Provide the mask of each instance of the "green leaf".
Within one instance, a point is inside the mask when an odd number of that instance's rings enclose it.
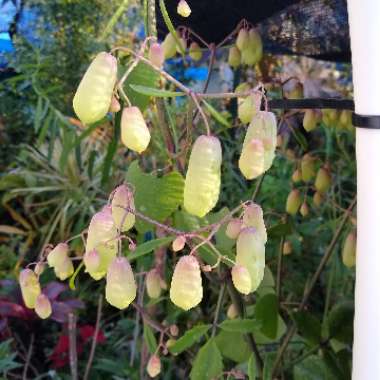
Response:
[[[163,237],[165,238],[161,238],[148,241],[141,244],[137,246],[137,247],[132,253],[128,255],[128,259],[130,262],[136,260],[136,259],[154,251],[157,248],[170,243],[174,238],[172,237]]]
[[[156,352],[157,348],[157,342],[154,334],[152,329],[151,328],[148,324],[144,323],[144,333],[143,331],[144,340],[147,346],[150,353],[153,354]]]
[[[202,101],[213,118],[219,123],[224,126],[228,128],[231,126],[230,124],[223,115],[207,102],[203,99]]]
[[[263,380],[272,380],[272,371],[274,362],[276,357],[276,353],[267,353],[264,360],[263,376]]]
[[[248,363],[248,367],[247,372],[249,380],[255,380],[256,378],[257,371],[256,366],[256,360],[254,354],[252,354],[249,359]]]
[[[293,370],[293,380],[332,380],[331,376],[329,376],[328,370],[326,366],[323,362],[321,358],[316,355],[313,355],[308,357],[301,362],[296,365]]]
[[[235,319],[231,320],[226,320],[222,322],[219,326],[222,330],[230,332],[249,333],[256,331],[260,328],[260,324],[255,320],[251,319]]]
[[[351,344],[353,339],[353,325],[354,309],[354,305],[352,301],[347,301],[336,305],[330,312],[327,320],[329,332],[329,337],[337,340],[340,342],[347,344]]]
[[[180,173],[174,171],[159,178],[150,174],[143,173],[135,160],[129,167],[126,177],[128,183],[132,184],[135,190],[135,205],[138,211],[155,220],[161,222],[165,221],[183,202],[183,196],[184,180]],[[137,218],[136,227],[138,231],[144,233],[152,229],[152,225],[148,222]]]
[[[210,339],[198,352],[195,358],[191,372],[190,376],[191,380],[210,380],[219,376],[223,370],[223,364],[221,354],[215,342],[215,339]]]
[[[319,344],[321,337],[321,325],[320,320],[313,315],[305,311],[299,311],[293,314],[293,318],[297,326],[298,331],[307,342],[312,346]]]
[[[169,351],[173,354],[179,354],[189,348],[194,344],[203,336],[208,332],[211,327],[211,325],[198,325],[189,330],[171,346],[170,345]]]
[[[138,107],[142,112],[146,109],[149,104],[150,96],[141,93],[134,90],[132,86],[140,86],[152,88],[156,87],[157,82],[160,75],[155,71],[148,65],[142,62],[140,62],[132,71],[128,76],[124,84],[126,94],[133,105]]]
[[[255,316],[257,321],[261,322],[261,327],[260,331],[265,335],[270,338],[274,339],[277,335],[278,323],[278,305],[277,296],[274,294],[267,294],[258,299],[255,309]]]
[[[187,95],[183,92],[172,91],[164,90],[156,88],[153,88],[145,86],[133,84],[129,86],[135,91],[141,94],[151,97],[173,97],[184,96]]]
[[[276,238],[281,237],[292,234],[294,229],[294,227],[291,221],[289,221],[285,223],[280,223],[268,229],[268,237],[271,238]]]
[[[244,335],[240,333],[224,331],[222,329],[215,339],[216,343],[221,353],[224,357],[237,363],[242,363],[247,361],[252,353]]]

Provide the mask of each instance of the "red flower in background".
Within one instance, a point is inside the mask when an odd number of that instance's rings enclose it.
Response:
[[[52,353],[49,358],[52,362],[52,366],[55,368],[59,368],[63,367],[69,363],[69,338],[67,334],[62,334],[59,339]],[[78,329],[79,333],[77,339],[77,350],[78,358],[83,351],[84,347],[87,342],[92,341],[95,331],[95,327],[91,325],[83,325]],[[105,342],[105,337],[102,331],[99,329],[96,339],[97,344],[101,344]]]

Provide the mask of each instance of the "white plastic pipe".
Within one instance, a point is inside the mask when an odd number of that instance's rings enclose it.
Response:
[[[357,211],[357,218],[358,222],[357,237],[356,278],[355,301],[353,364],[353,380],[369,380],[380,379],[380,301],[379,297],[380,293],[380,130],[373,130],[356,128],[357,183],[358,202]],[[354,90],[355,112],[362,115],[380,115],[380,0],[348,0],[349,23],[350,27]]]

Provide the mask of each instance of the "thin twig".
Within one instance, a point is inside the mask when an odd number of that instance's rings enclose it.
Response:
[[[227,282],[227,288],[230,295],[233,303],[240,317],[243,318],[245,317],[245,309],[244,302],[242,298],[235,288],[230,277],[228,277]],[[259,378],[262,378],[263,362],[258,348],[254,338],[252,334],[245,334],[249,345],[255,357],[256,362],[256,366],[258,370]]]
[[[219,293],[216,307],[214,317],[212,329],[212,337],[216,336],[215,335],[219,317],[220,312],[223,300],[225,289],[226,286],[225,283],[223,283],[220,289]]]
[[[78,380],[77,357],[77,353],[76,330],[76,317],[74,313],[69,313],[68,316],[68,324],[69,346],[69,356],[70,362],[71,378],[74,380]]]
[[[25,364],[24,366],[22,379],[25,380],[27,380],[27,375],[28,369],[32,355],[33,349],[34,340],[35,336],[33,333],[31,336],[29,347],[27,352]]]
[[[256,183],[256,186],[251,199],[252,201],[256,201],[255,200],[260,190],[265,177],[265,173],[266,174],[265,172],[258,180]]]
[[[282,264],[283,252],[285,240],[285,238],[286,237],[282,236],[280,242],[280,244],[278,254],[277,268],[276,279],[276,293],[279,300],[280,300],[281,296],[281,280]]]
[[[331,256],[334,250],[335,246],[339,239],[343,231],[344,227],[346,223],[349,219],[352,211],[356,204],[357,200],[357,196],[355,196],[345,213],[341,222],[323,256],[318,267],[315,272],[303,296],[303,298],[297,310],[299,311],[303,310],[306,305],[313,290],[324,268]],[[295,323],[293,322],[286,335],[280,347],[275,360],[272,371],[272,378],[274,378],[278,370],[283,356],[291,339],[297,330]]]
[[[83,380],[87,380],[89,375],[90,371],[93,361],[96,348],[97,341],[100,327],[101,316],[102,314],[103,301],[103,297],[102,293],[99,297],[97,311],[96,321],[94,333],[91,346],[89,358],[87,363]]]

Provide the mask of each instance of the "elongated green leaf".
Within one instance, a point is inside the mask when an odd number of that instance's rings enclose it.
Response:
[[[172,23],[166,8],[164,0],[160,0],[159,5],[160,5],[160,9],[165,23],[167,27],[170,32],[174,37],[176,42],[177,48],[179,48],[182,55],[184,55],[185,51],[180,41],[176,31]]]
[[[269,293],[258,299],[255,309],[255,316],[258,321],[261,322],[261,326],[260,330],[263,334],[272,339],[276,337],[278,328],[278,303],[276,295]]]
[[[171,91],[148,87],[135,84],[131,84],[130,87],[135,91],[139,93],[147,96],[158,97],[170,97],[185,96],[186,94],[182,92]]]
[[[230,128],[230,124],[220,112],[218,111],[210,104],[203,99],[202,101],[205,106],[210,113],[213,118],[222,125],[228,128],[229,126]]]
[[[272,380],[272,371],[274,362],[276,357],[276,353],[272,353],[274,352],[270,353],[267,353],[264,360],[263,376],[263,380]]]
[[[221,355],[219,350],[215,342],[215,339],[210,339],[198,352],[194,361],[190,376],[191,380],[210,380],[219,376],[223,370],[223,364]]]
[[[173,237],[163,237],[165,238],[161,238],[149,241],[139,245],[129,256],[128,254],[128,259],[130,262],[151,252],[157,248],[167,244],[171,242],[173,239]]]
[[[301,336],[305,338],[308,343],[313,346],[317,345],[320,341],[321,337],[321,325],[320,320],[313,315],[305,311],[299,311],[293,314],[293,318],[297,326],[298,331],[301,335]]]
[[[253,332],[259,329],[261,325],[258,321],[251,319],[235,319],[231,320],[226,320],[222,322],[219,326],[222,330],[231,332],[248,333]]]
[[[342,343],[351,344],[353,339],[353,328],[354,306],[353,302],[348,301],[337,304],[333,308],[329,314],[327,322],[328,324],[329,336],[337,340]]]
[[[208,332],[211,327],[211,325],[198,325],[189,330],[170,347],[169,350],[172,354],[179,354],[189,348],[194,344],[203,336]]]
[[[256,360],[254,354],[252,354],[249,359],[248,363],[248,367],[247,372],[249,380],[255,380],[256,378],[257,371],[256,366]]]
[[[152,354],[156,352],[157,346],[157,342],[154,334],[152,329],[151,328],[148,324],[144,323],[144,333],[143,331],[144,341],[145,341],[149,351]]]

